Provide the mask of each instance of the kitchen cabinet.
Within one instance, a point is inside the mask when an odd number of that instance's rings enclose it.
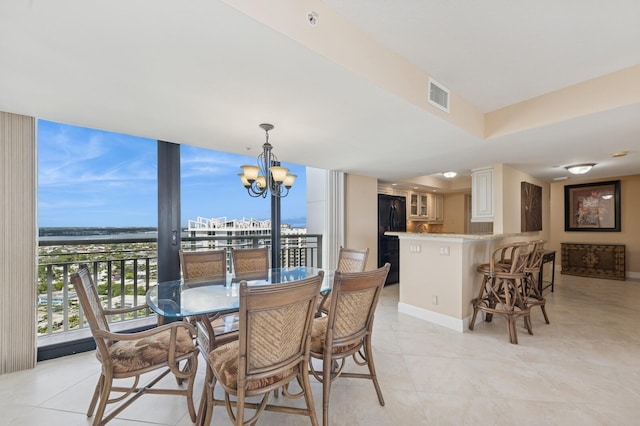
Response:
[[[416,192],[411,192],[409,195],[408,219],[413,220],[426,221],[432,223],[439,223],[443,222],[443,194],[436,194]]]
[[[472,213],[471,222],[493,222],[494,218],[493,205],[493,169],[490,168],[472,170],[472,195],[471,199],[472,209]]]
[[[410,194],[408,190],[397,189],[393,186],[389,185],[384,185],[378,184],[378,194],[392,195],[397,196],[403,197],[406,199],[406,203],[409,204]],[[406,220],[410,220],[411,218],[410,208],[408,206],[406,209]]]
[[[408,201],[409,195],[409,191],[405,190],[398,189],[393,186],[389,185],[378,185],[378,193],[381,194],[399,196],[405,197]]]
[[[427,194],[427,218],[429,222],[434,223],[442,223],[444,220],[444,196],[441,194]]]
[[[409,199],[408,218],[414,220],[422,220],[426,219],[427,215],[427,194],[422,193],[418,192],[410,192]]]

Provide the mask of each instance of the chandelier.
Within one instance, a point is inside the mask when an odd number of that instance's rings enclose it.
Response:
[[[243,173],[238,174],[244,186],[251,197],[261,197],[265,198],[269,194],[275,197],[286,197],[295,180],[297,175],[289,173],[289,169],[285,167],[281,167],[277,158],[272,152],[272,146],[269,142],[269,131],[275,127],[272,124],[264,123],[258,126],[265,131],[266,141],[262,146],[263,151],[258,157],[257,162],[258,166],[250,165],[245,165],[241,166]]]

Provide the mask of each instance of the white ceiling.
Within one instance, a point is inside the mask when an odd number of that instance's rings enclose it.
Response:
[[[330,6],[380,42],[431,74],[437,80],[457,92],[483,112],[491,111],[640,63],[640,3],[634,0],[542,0],[527,2],[507,0],[460,1],[408,0],[396,2],[385,0],[323,0]]]
[[[265,137],[258,124],[266,121],[275,124],[270,139],[281,161],[372,176],[388,181],[405,180],[452,170],[468,176],[470,169],[504,163],[545,181],[568,174],[561,166],[584,162],[597,162],[588,178],[602,178],[640,173],[640,102],[486,140],[476,137],[312,49],[231,6],[234,0],[153,0],[90,2],[80,0],[38,1],[1,0],[0,5],[0,110],[48,119],[236,153],[257,155]],[[394,2],[379,0],[310,0],[304,3],[324,11],[328,6],[373,39],[433,77],[484,113],[640,63],[640,3],[635,0],[514,2],[506,0],[451,2],[420,0]],[[299,2],[280,0],[273,3],[287,20],[286,5],[301,7]],[[611,153],[628,150],[629,156],[613,159]],[[318,14],[319,25],[323,25],[323,14]],[[292,20],[306,17],[290,14]]]

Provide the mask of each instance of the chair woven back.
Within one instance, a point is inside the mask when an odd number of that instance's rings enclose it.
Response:
[[[240,284],[240,323],[239,350],[240,362],[238,367],[239,373],[239,383],[242,376],[241,372],[243,369],[249,381],[252,376],[273,377],[279,370],[284,374],[295,369],[296,365],[308,357],[308,341],[311,331],[311,323],[315,313],[315,303],[324,275],[322,271],[317,276],[289,283],[260,286],[248,286],[244,280]]]
[[[505,275],[522,275],[528,263],[530,253],[528,248],[530,244],[529,242],[517,242],[497,247],[493,252],[490,261],[489,273],[494,276],[498,274]],[[509,253],[509,258],[505,260],[505,253]]]
[[[544,246],[547,241],[539,240],[532,242],[533,247],[531,251],[527,266],[526,267],[526,272],[535,273],[539,271],[541,267],[545,249]]]
[[[336,271],[331,292],[331,300],[328,308],[327,333],[331,332],[334,346],[341,346],[352,341],[360,341],[364,335],[372,330],[374,314],[390,265],[386,265],[373,271],[366,271],[354,273],[345,273]]]
[[[489,294],[491,298],[498,301],[501,309],[505,311],[508,315],[518,311],[528,314],[529,309],[525,303],[526,293],[525,283],[527,267],[531,258],[531,250],[532,244],[528,242],[522,242],[520,243],[515,243],[512,252],[512,261],[509,270],[499,271],[494,272],[495,281],[489,285]],[[530,323],[527,327],[530,328]]]
[[[227,258],[226,249],[222,249],[202,251],[188,251],[180,250],[179,254],[184,281],[195,280],[219,280],[221,281],[226,279],[227,267],[226,260]]]
[[[270,262],[269,257],[269,250],[266,246],[262,248],[250,249],[231,249],[231,255],[234,274],[240,277],[243,273],[268,272]]]
[[[81,265],[77,273],[71,275],[71,280],[77,295],[84,316],[88,323],[93,336],[96,343],[98,352],[103,360],[109,359],[108,348],[111,342],[106,339],[96,337],[98,331],[110,331],[109,325],[101,302],[96,288],[91,277],[89,269],[86,265]]]
[[[353,249],[340,247],[337,270],[341,272],[361,272],[365,270],[366,262],[368,255],[369,249]]]
[[[531,256],[531,252],[529,250],[529,245],[522,245],[515,248],[513,252],[513,256],[510,274],[524,274],[529,262]]]

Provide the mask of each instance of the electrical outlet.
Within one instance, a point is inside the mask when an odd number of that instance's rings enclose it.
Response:
[[[440,255],[447,256],[451,255],[450,254],[450,250],[449,246],[444,246],[440,247]]]

